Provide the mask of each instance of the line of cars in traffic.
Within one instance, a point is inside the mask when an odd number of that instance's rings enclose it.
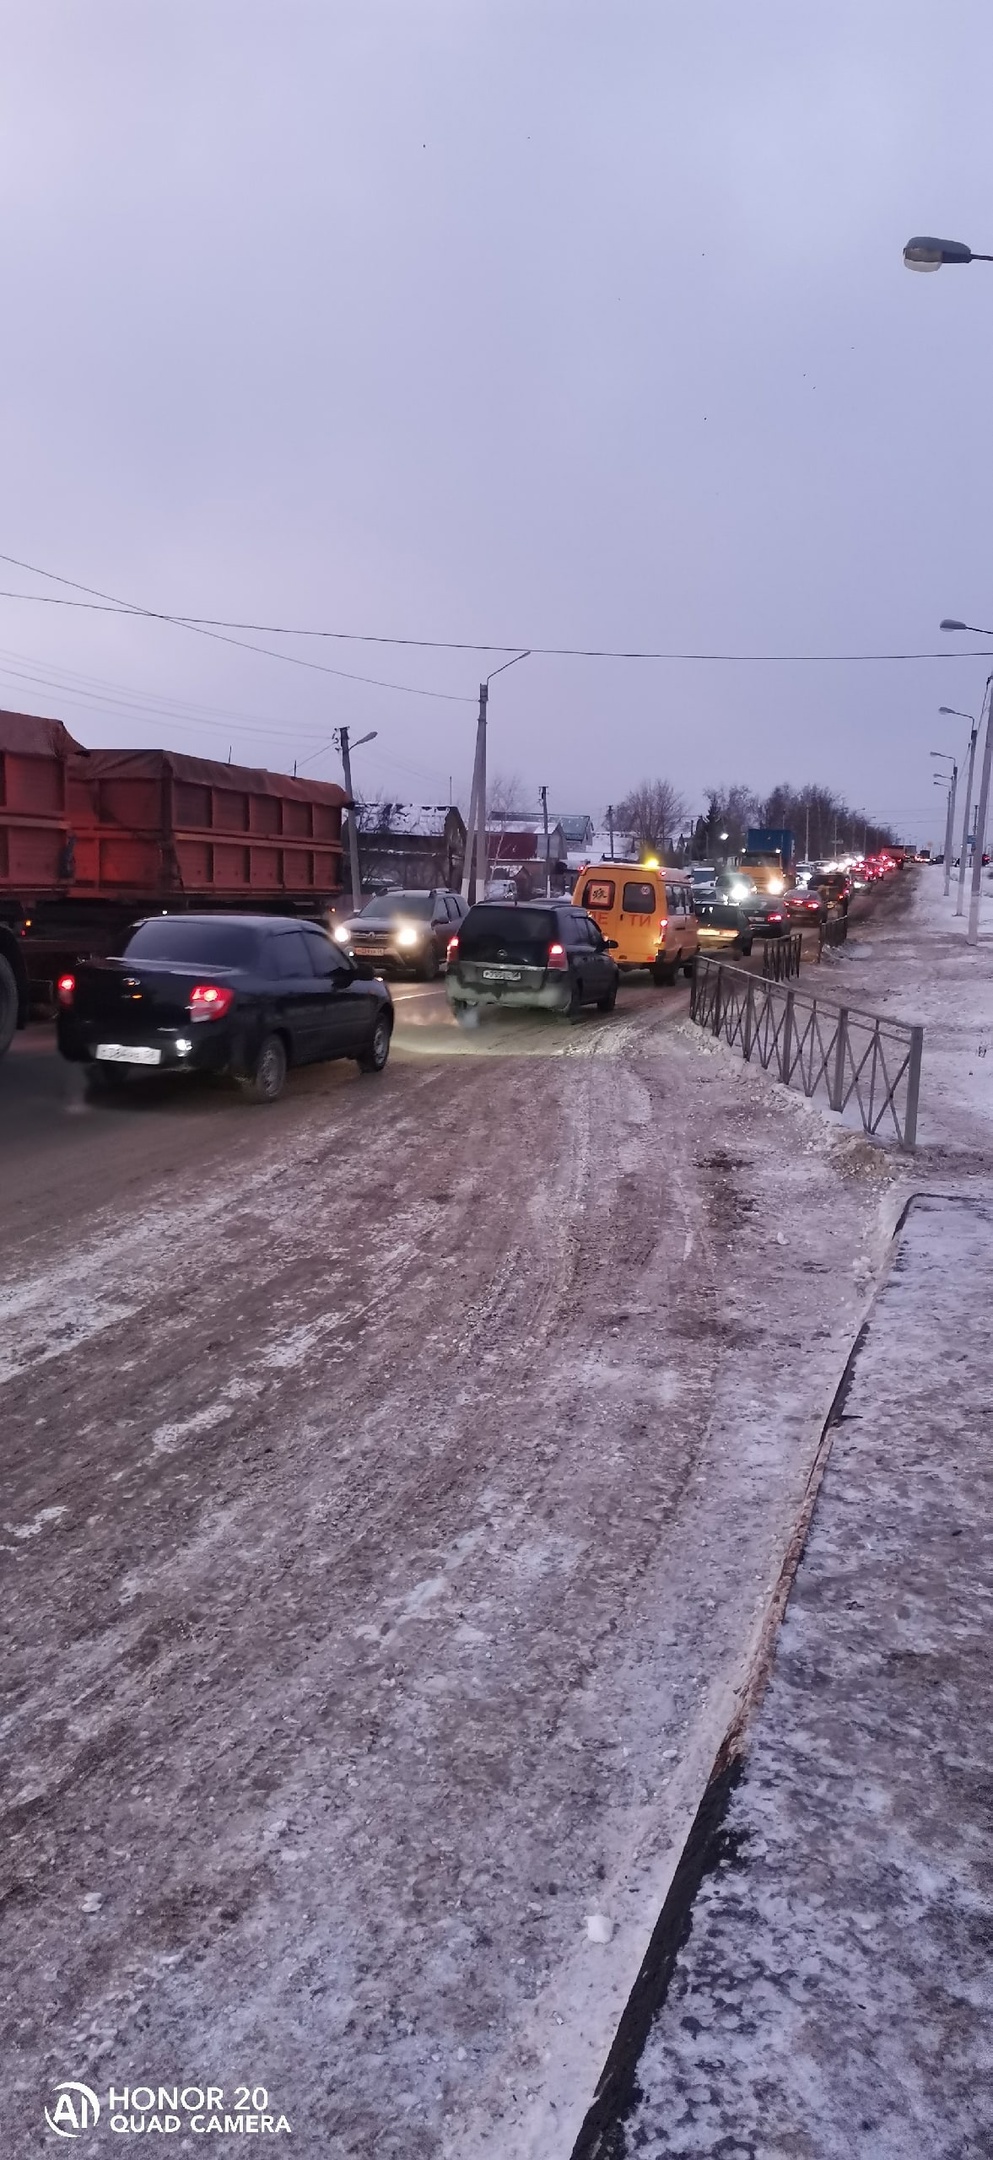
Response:
[[[847,909],[851,881],[834,867],[802,866],[810,875],[780,893],[763,892],[742,871],[695,866],[687,873],[649,860],[638,864],[604,861],[583,868],[570,898],[514,902],[490,897],[471,907],[460,894],[441,889],[380,894],[330,930],[308,919],[226,913],[157,915],[134,925],[117,956],[83,961],[59,979],[58,1044],[64,1058],[83,1067],[93,1093],[142,1073],[207,1071],[232,1078],[256,1102],[274,1101],[290,1067],[324,1059],[353,1057],[363,1072],[381,1073],[389,1055],[395,1012],[385,972],[433,979],[445,972],[447,1002],[458,1020],[489,1006],[526,1007],[574,1017],[587,1005],[610,1012],[623,974],[645,968],[660,985],[692,972],[697,952],[732,946],[747,954],[756,937],[782,937],[800,921],[823,922],[831,909]]]

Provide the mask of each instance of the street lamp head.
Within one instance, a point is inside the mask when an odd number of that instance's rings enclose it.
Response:
[[[915,236],[906,243],[903,252],[904,265],[909,269],[922,272],[936,271],[944,265],[970,263],[973,259],[973,252],[964,244],[928,236]]]
[[[968,627],[966,623],[957,619],[945,618],[941,620],[939,627],[942,631],[948,632],[955,631],[965,631]]]

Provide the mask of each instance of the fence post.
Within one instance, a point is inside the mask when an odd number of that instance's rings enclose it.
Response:
[[[829,1090],[829,1103],[833,1111],[840,1112],[843,1106],[844,1096],[844,1072],[847,1036],[848,1009],[843,1007],[839,1009],[832,1077]]]
[[[750,975],[746,995],[743,1035],[743,1057],[745,1061],[750,1061],[753,1043],[755,1022],[754,1013],[754,977]]]
[[[716,1036],[721,1035],[723,1018],[723,987],[724,973],[722,965],[718,963],[716,974],[716,979],[713,1008],[712,1032]]]
[[[697,1015],[697,989],[699,977],[697,967],[694,966],[691,982],[690,999],[690,1018],[695,1022]]]
[[[791,989],[786,992],[784,1020],[779,1055],[780,1077],[784,1084],[789,1085],[794,1022],[795,994]]]
[[[907,1149],[914,1149],[916,1141],[923,1039],[923,1025],[914,1025],[911,1029],[911,1039],[903,1143]]]

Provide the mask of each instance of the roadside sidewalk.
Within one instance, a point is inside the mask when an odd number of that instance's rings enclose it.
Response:
[[[678,2154],[708,2160],[969,2160],[993,2152],[993,1663],[993,1450],[991,1446],[989,1316],[993,1306],[993,1199],[929,1196],[913,1201],[836,1412],[832,1451],[738,1788],[710,1844],[686,1939],[638,2068],[639,2099],[613,2152],[650,2160]]]

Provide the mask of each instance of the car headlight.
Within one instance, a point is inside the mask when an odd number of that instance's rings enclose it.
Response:
[[[768,892],[773,895],[778,895],[783,893],[785,889],[785,880],[773,877],[768,881]]]
[[[347,925],[341,924],[335,927],[334,934],[335,941],[341,944],[346,944],[350,942],[350,931]]]
[[[417,944],[423,935],[423,930],[411,924],[401,924],[398,929],[397,942],[400,947],[409,948]]]

